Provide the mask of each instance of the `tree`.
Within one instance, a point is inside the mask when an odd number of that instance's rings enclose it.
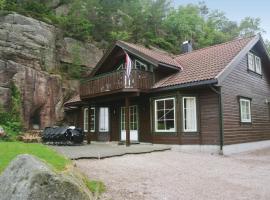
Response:
[[[260,32],[265,32],[260,26],[261,22],[260,18],[245,17],[243,20],[241,20],[239,27],[239,34],[242,36],[251,36],[256,34]]]
[[[267,48],[269,55],[270,53],[270,41],[268,40],[265,41],[266,47]]]
[[[6,0],[0,0],[0,10],[4,10],[5,6],[6,6]]]

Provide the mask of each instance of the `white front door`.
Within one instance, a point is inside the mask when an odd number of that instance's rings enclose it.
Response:
[[[129,112],[130,132],[130,140],[133,141],[138,141],[138,110],[136,105],[134,105],[129,107]],[[121,107],[121,141],[125,141],[126,139],[125,121],[125,107]]]

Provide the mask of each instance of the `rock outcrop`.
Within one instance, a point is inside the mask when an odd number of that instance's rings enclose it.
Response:
[[[89,72],[102,55],[102,51],[92,44],[85,44],[70,38],[63,38],[61,31],[53,26],[37,20],[14,13],[4,16],[0,16],[0,103],[4,108],[8,108],[10,101],[10,83],[14,82],[21,92],[22,100],[22,109],[21,114],[24,122],[25,128],[42,128],[53,125],[57,122],[63,120],[64,114],[63,105],[64,101],[74,93],[78,92],[79,82],[75,80],[62,80],[61,76],[53,73],[59,71],[62,63],[72,64],[75,60],[74,55],[74,51],[81,61],[81,65],[87,67]]]
[[[57,200],[61,199],[70,200],[88,200],[92,198],[91,194],[88,190],[81,179],[74,174],[60,174],[56,173],[50,169],[47,165],[36,158],[32,156],[28,155],[20,155],[14,159],[2,174],[0,177],[0,188],[1,200]]]
[[[87,43],[83,43],[72,38],[65,37],[61,43],[61,47],[59,50],[59,57],[61,62],[72,64],[78,60],[82,66],[88,67],[91,70],[96,64],[99,61],[103,54],[104,53],[93,44]]]

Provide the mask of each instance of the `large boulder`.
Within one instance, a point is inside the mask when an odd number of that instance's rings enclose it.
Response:
[[[76,200],[87,200],[91,199],[91,193],[87,189],[82,180],[75,175],[69,175],[59,174],[53,171],[47,165],[36,158],[32,156],[28,155],[20,155],[14,159],[2,174],[0,177],[0,188],[1,200]]]

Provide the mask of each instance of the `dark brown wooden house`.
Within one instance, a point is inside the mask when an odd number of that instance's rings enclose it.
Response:
[[[92,72],[88,80],[81,83],[79,95],[70,100],[65,104],[70,124],[81,127],[90,134],[92,140],[103,141],[120,141],[128,143],[139,142],[173,144],[185,147],[212,148],[230,152],[234,150],[239,151],[243,149],[252,149],[253,147],[270,145],[270,60],[261,35],[239,39],[225,43],[197,50],[191,51],[189,42],[183,43],[184,49],[188,52],[178,55],[170,55],[159,51],[151,50],[142,46],[120,41],[116,42],[105,54]],[[126,57],[126,52],[132,61],[131,75],[127,78],[125,61]]]

